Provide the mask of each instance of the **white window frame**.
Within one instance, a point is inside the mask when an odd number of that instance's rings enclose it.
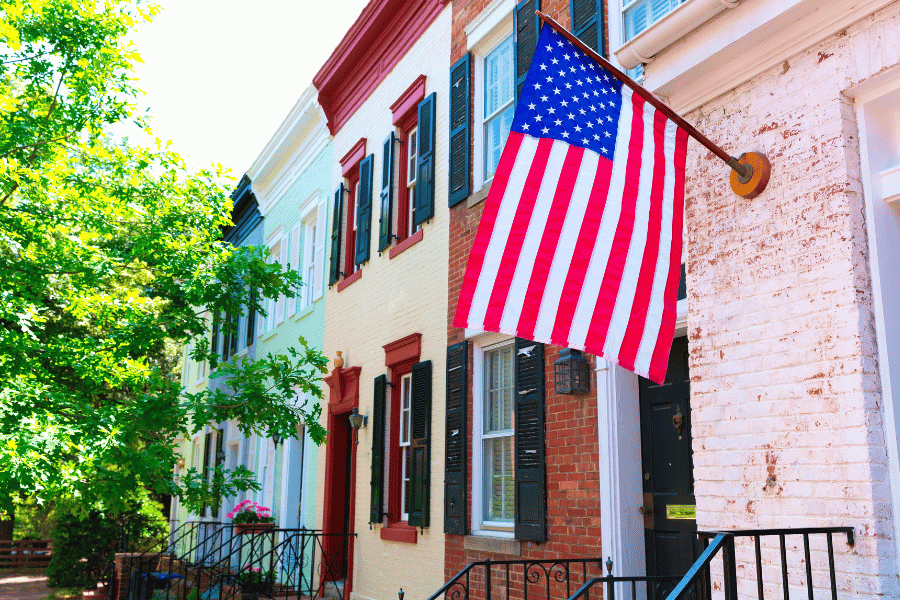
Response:
[[[267,314],[264,320],[264,324],[261,330],[261,335],[267,334],[275,330],[279,324],[284,321],[286,309],[285,302],[286,298],[283,294],[276,298],[267,298],[265,304]],[[268,259],[269,264],[279,263],[283,270],[287,261],[285,259],[287,252],[287,236],[283,233],[283,229],[280,225],[269,237],[267,241],[267,245],[270,255]],[[278,314],[279,308],[281,313],[280,318]]]
[[[481,164],[481,181],[486,184],[493,180],[493,175],[488,179],[486,164],[488,160],[487,133],[488,122],[497,118],[504,112],[511,109],[515,111],[516,96],[515,89],[516,85],[515,62],[516,45],[513,33],[501,40],[480,58],[481,68],[481,75],[476,81],[476,85],[480,87],[475,94],[481,98],[481,110],[477,112],[478,116],[478,128],[481,134],[481,147],[477,158]],[[496,109],[491,113],[487,114],[486,101],[487,88],[486,83],[486,61],[491,54],[507,43],[510,44],[513,70],[511,74],[513,90],[510,100]]]
[[[496,0],[491,5],[481,12],[480,16],[466,29],[468,49],[473,53],[474,101],[474,117],[472,156],[473,180],[475,187],[480,189],[485,183],[484,154],[485,141],[484,136],[484,87],[485,57],[514,33],[514,25],[513,12],[516,2],[508,0]],[[512,50],[515,52],[515,43]]]
[[[484,406],[485,398],[484,389],[485,377],[484,362],[486,353],[514,343],[514,338],[498,334],[483,334],[472,340],[474,352],[473,359],[473,398],[472,407],[473,423],[472,448],[472,532],[476,535],[510,538],[514,538],[514,523],[506,522],[484,522],[484,438],[482,434],[484,426]]]
[[[405,509],[407,502],[406,489],[406,482],[411,476],[407,469],[406,449],[411,446],[412,384],[412,376],[411,372],[400,377],[400,421],[399,425],[400,467],[400,499],[401,521],[408,522],[409,514]],[[404,424],[406,436],[404,440]]]
[[[407,136],[407,145],[405,157],[407,172],[407,178],[406,185],[408,189],[406,210],[407,212],[407,227],[406,236],[409,237],[421,228],[421,224],[417,226],[414,222],[415,192],[416,184],[418,151],[418,128],[416,124],[409,132]]]

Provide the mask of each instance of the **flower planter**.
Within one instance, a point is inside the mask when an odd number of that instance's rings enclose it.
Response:
[[[264,533],[275,528],[275,522],[266,522],[264,523],[246,523],[236,524],[233,526],[236,534],[240,535],[246,533],[251,534]]]

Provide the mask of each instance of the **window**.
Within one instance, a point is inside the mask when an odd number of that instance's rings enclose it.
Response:
[[[401,479],[400,488],[401,499],[400,503],[401,509],[401,521],[409,521],[409,512],[411,460],[411,419],[412,381],[411,373],[401,377],[400,394],[400,434],[399,439],[401,470]]]
[[[407,179],[406,183],[407,189],[407,199],[405,209],[408,224],[406,228],[404,237],[408,237],[418,228],[414,225],[413,216],[415,201],[416,170],[417,160],[417,128],[413,128],[406,138],[407,160]]]
[[[354,273],[358,270],[358,266],[355,261],[356,235],[358,223],[357,222],[357,202],[359,198],[359,192],[360,188],[359,181],[359,170],[355,169],[349,176],[350,182],[346,206],[347,232],[345,243],[345,252],[343,270],[344,275],[347,276]]]
[[[400,136],[401,146],[401,158],[399,168],[399,181],[397,217],[396,239],[401,242],[409,237],[421,228],[421,224],[417,225],[414,222],[415,197],[417,180],[418,138],[417,114],[413,110],[409,119],[402,123]]]
[[[509,133],[514,112],[515,94],[515,64],[513,36],[509,36],[484,58],[483,146],[484,183],[492,180],[504,146]]]
[[[485,350],[483,354],[483,405],[481,429],[475,428],[481,439],[482,461],[481,494],[482,508],[481,527],[485,529],[509,529],[514,520],[515,496],[514,449],[515,445],[514,434],[515,430],[513,397],[514,387],[514,347],[512,341]]]
[[[686,0],[624,0],[623,5],[624,27],[624,37],[626,42],[632,39],[671,12]]]
[[[302,250],[297,258],[297,264],[301,265],[299,272],[303,283],[297,301],[297,309],[303,309],[311,305],[315,299],[317,265],[316,264],[316,249],[320,243],[319,236],[317,212],[315,210],[306,217],[302,224],[303,239]]]

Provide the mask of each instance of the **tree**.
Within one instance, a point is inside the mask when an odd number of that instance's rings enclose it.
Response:
[[[0,515],[20,496],[51,497],[81,511],[123,511],[138,487],[179,496],[187,506],[199,507],[213,496],[255,486],[250,471],[217,472],[212,480],[193,471],[177,482],[172,476],[179,436],[189,436],[210,420],[239,419],[243,431],[292,436],[301,422],[318,444],[324,439],[318,401],[295,406],[296,392],[321,399],[318,382],[327,360],[302,340],[287,354],[221,364],[208,343],[209,314],[235,314],[248,309],[264,314],[263,299],[295,293],[300,277],[267,262],[267,249],[229,246],[221,241],[231,207],[221,166],[194,172],[164,143],[148,149],[111,138],[110,126],[131,119],[147,129],[148,123],[135,115],[136,86],[130,72],[139,55],[125,37],[139,23],[149,21],[158,9],[135,0],[0,0],[0,373]],[[191,344],[195,360],[209,360],[213,376],[228,376],[232,393],[212,392],[182,396],[178,374],[180,348]]]

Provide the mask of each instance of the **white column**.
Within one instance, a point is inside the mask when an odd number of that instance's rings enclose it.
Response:
[[[609,363],[598,356],[597,383],[599,434],[599,464],[603,560],[610,558],[613,562],[612,575],[617,576],[642,576],[646,574],[643,519],[638,509],[642,506],[640,419],[637,375]],[[626,593],[624,588],[619,593]]]

